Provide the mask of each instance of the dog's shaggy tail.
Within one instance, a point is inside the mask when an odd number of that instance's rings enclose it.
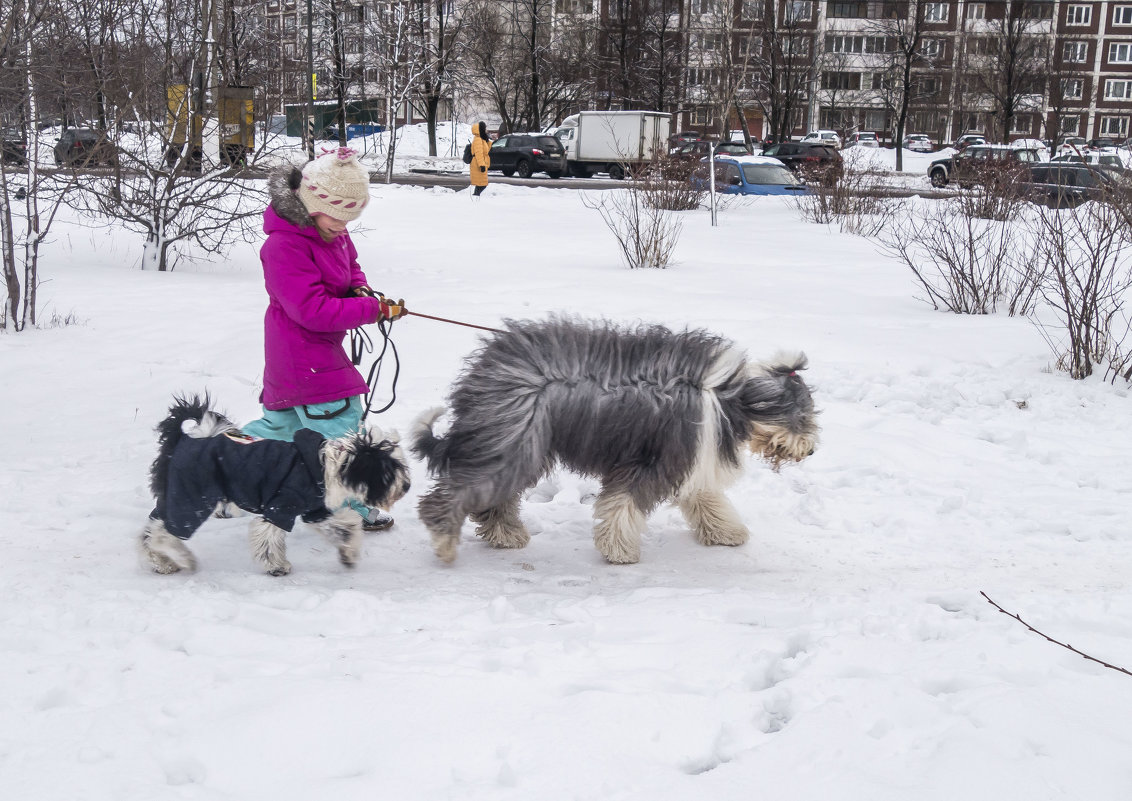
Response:
[[[167,416],[155,427],[158,434],[158,454],[150,469],[150,488],[155,498],[163,498],[167,484],[169,462],[178,443],[183,436],[202,438],[214,436],[237,429],[228,418],[212,409],[211,398],[207,392],[202,396],[176,396]]]
[[[420,414],[413,423],[410,434],[411,450],[417,457],[425,460],[431,473],[441,469],[446,461],[446,450],[443,438],[437,437],[433,431],[433,425],[446,411],[444,407],[435,407]]]

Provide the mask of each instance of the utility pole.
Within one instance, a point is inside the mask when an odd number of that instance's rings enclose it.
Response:
[[[219,76],[216,47],[217,21],[216,7],[219,0],[203,0],[202,17],[202,26],[203,30],[201,60],[202,67],[201,84],[201,166],[203,172],[220,166]]]
[[[307,14],[307,67],[306,96],[307,110],[305,130],[305,136],[308,159],[312,161],[315,157],[314,136],[314,124],[315,80],[313,50],[313,5],[312,0],[307,0],[306,4]]]

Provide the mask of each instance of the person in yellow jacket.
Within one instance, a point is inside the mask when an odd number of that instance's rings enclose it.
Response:
[[[478,197],[488,185],[487,171],[490,166],[490,156],[489,152],[492,144],[487,134],[487,129],[485,121],[479,121],[473,128],[473,138],[471,144],[472,160],[469,166],[471,184],[475,187],[473,195]]]

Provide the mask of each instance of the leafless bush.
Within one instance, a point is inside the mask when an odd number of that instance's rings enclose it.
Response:
[[[1003,222],[1017,219],[1023,208],[1028,206],[1019,190],[1014,170],[996,162],[977,171],[975,175],[975,183],[960,183],[960,191],[955,195],[956,202],[963,214],[976,218]]]
[[[1005,309],[1011,315],[1028,313],[1033,308],[1042,276],[1040,267],[1034,267],[1035,236],[1027,226],[1016,226],[1007,221],[981,218],[975,214],[966,194],[954,198],[916,203],[908,217],[890,219],[879,236],[883,249],[900,259],[909,267],[934,308],[962,314],[988,314]]]
[[[1041,294],[1064,328],[1064,335],[1055,337],[1047,326],[1037,325],[1057,356],[1057,367],[1076,379],[1089,377],[1098,365],[1103,365],[1110,380],[1132,378],[1132,353],[1124,343],[1129,331],[1129,320],[1124,311],[1124,303],[1132,286],[1132,236],[1119,203],[1093,201],[1072,210],[1041,209],[1037,215],[1040,237],[1035,268],[1042,274]]]
[[[877,172],[869,170],[860,171],[847,169],[840,171],[828,168],[821,174],[808,173],[810,192],[797,198],[796,202],[803,220],[823,224],[838,224],[841,231],[866,236],[875,236],[903,209],[903,202],[886,194],[881,177]]]
[[[706,192],[693,186],[690,180],[696,162],[675,160],[662,154],[654,158],[637,183],[647,205],[653,209],[673,211],[687,211],[697,209],[702,202]]]
[[[597,211],[618,242],[623,256],[630,269],[641,268],[665,268],[669,265],[673,251],[682,231],[682,221],[671,211],[651,205],[647,192],[636,186],[630,188],[605,191],[595,195],[583,194],[583,203],[588,207]]]

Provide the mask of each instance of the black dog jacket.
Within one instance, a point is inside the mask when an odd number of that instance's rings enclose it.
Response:
[[[150,516],[163,522],[170,533],[181,539],[188,539],[211,515],[220,501],[232,502],[247,512],[261,515],[269,522],[288,532],[292,530],[296,516],[311,524],[324,520],[332,514],[325,506],[325,488],[319,452],[325,438],[312,430],[300,428],[292,441],[264,440],[242,443],[223,435],[204,438],[180,437],[169,462],[167,486]]]

